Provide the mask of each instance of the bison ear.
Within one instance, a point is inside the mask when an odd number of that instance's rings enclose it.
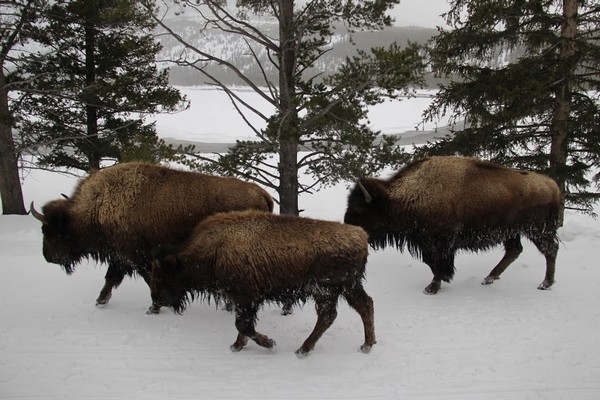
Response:
[[[170,255],[174,254],[177,250],[177,246],[170,244],[159,244],[154,246],[151,250],[151,254],[152,258],[157,259],[162,262],[164,262],[166,258]],[[175,259],[170,261],[177,260],[173,257]]]
[[[173,253],[173,246],[169,245],[158,245],[153,247],[151,251],[151,255],[153,259],[152,264],[152,268],[153,272],[161,270],[166,271],[171,271],[177,266],[178,262],[177,257]]]
[[[153,280],[159,281],[161,276],[172,276],[176,270],[177,262],[177,258],[173,255],[168,255],[162,258],[154,258],[151,262],[151,275]]]
[[[68,202],[65,200],[56,200],[53,204],[49,206],[47,205],[42,208],[42,211],[47,225],[57,232],[66,233],[71,219],[69,210],[66,204]]]

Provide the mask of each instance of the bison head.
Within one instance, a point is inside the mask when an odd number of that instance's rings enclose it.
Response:
[[[170,254],[163,248],[155,248],[152,252],[155,258],[152,262],[151,294],[154,305],[172,307],[176,313],[180,314],[184,311],[190,301],[188,294],[186,282],[187,280],[184,275],[184,271],[175,255]]]
[[[42,223],[43,243],[43,254],[47,262],[58,264],[63,266],[67,274],[71,274],[74,270],[74,265],[87,255],[82,252],[81,238],[74,226],[74,222],[71,213],[71,201],[68,199],[52,200],[44,206],[41,213],[36,210],[32,201],[30,208],[30,213]]]
[[[388,229],[390,216],[389,211],[390,197],[384,182],[374,179],[369,179],[365,178],[359,180],[350,193],[348,199],[348,203],[344,218],[344,223],[362,227],[369,235],[371,245],[377,240],[380,235],[386,236],[389,231]]]

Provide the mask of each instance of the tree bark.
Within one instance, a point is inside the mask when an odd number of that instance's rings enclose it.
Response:
[[[17,153],[12,133],[12,119],[9,108],[8,101],[8,94],[5,83],[5,77],[3,72],[0,68],[0,196],[2,200],[2,213],[5,215],[12,214],[25,215],[27,212],[24,206],[23,197],[19,173]]]
[[[555,101],[551,126],[550,175],[556,180],[561,190],[561,206],[559,216],[559,225],[562,226],[564,219],[564,214],[566,183],[566,172],[568,148],[569,124],[569,118],[571,111],[571,82],[576,66],[576,56],[577,52],[576,45],[578,0],[563,0],[563,22],[561,30],[561,44],[559,58],[559,72],[557,77],[558,83],[555,92]]]
[[[280,124],[278,133],[279,139],[279,170],[280,180],[278,190],[280,201],[280,213],[298,215],[298,192],[299,188],[297,156],[300,133],[298,131],[298,117],[296,107],[295,79],[296,59],[296,36],[294,28],[294,0],[279,0],[280,7],[279,26],[280,52],[279,56],[280,60],[279,78],[280,98],[279,108]]]
[[[98,148],[99,144],[98,133],[98,99],[96,93],[96,56],[95,58],[96,35],[94,25],[91,18],[86,24],[85,31],[85,58],[86,76],[85,81],[86,85],[85,89],[86,93],[85,97],[86,101],[86,117],[87,137],[86,139],[89,144],[89,150],[85,152],[89,161],[89,171],[100,169],[100,163],[101,159],[100,152]],[[91,12],[96,16],[97,10],[93,9]]]

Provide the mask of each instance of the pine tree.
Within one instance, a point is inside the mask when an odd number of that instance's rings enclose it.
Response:
[[[171,149],[158,139],[154,125],[143,120],[146,114],[175,110],[183,100],[179,91],[168,86],[168,70],[158,68],[155,58],[160,48],[152,34],[155,25],[148,13],[133,0],[74,0],[55,2],[46,15],[48,23],[39,25],[36,38],[42,46],[38,54],[38,61],[27,64],[26,73],[31,79],[19,102],[23,116],[19,125],[23,148],[39,148],[39,163],[44,166],[72,168],[87,171],[100,167],[102,160],[128,161],[134,159],[156,161],[169,155]]]
[[[347,60],[335,75],[323,78],[314,66],[321,57],[329,51],[336,25],[345,25],[351,32],[362,29],[382,29],[393,22],[386,12],[400,0],[294,2],[290,0],[238,0],[235,9],[228,9],[221,0],[177,1],[186,12],[200,11],[197,15],[208,29],[222,30],[240,35],[247,42],[247,53],[253,57],[263,75],[259,85],[230,60],[223,59],[193,43],[193,39],[171,29],[168,21],[160,18],[164,13],[157,14],[157,20],[163,29],[172,35],[193,57],[177,60],[178,65],[186,65],[203,73],[209,82],[222,88],[242,112],[254,112],[266,121],[267,128],[263,130],[250,126],[259,140],[239,142],[227,153],[209,161],[196,154],[188,155],[203,162],[202,167],[210,171],[241,176],[258,182],[277,191],[281,213],[299,214],[298,193],[309,192],[318,186],[377,172],[387,165],[398,165],[408,157],[390,138],[382,138],[368,125],[367,106],[410,92],[412,85],[421,85],[424,66],[419,47],[411,43],[403,49],[398,45],[361,52]],[[242,101],[209,69],[214,64],[228,69],[276,109],[275,115],[266,116]],[[249,21],[255,16],[276,21],[278,30],[274,35],[261,30]],[[316,179],[310,185],[299,182],[298,175],[302,167]],[[268,54],[269,63],[261,63],[258,53]],[[273,80],[269,71],[277,71]],[[194,32],[198,37],[204,32]]]
[[[423,146],[416,154],[450,154],[477,155],[505,164],[521,168],[538,170],[553,177],[562,189],[565,205],[591,214],[593,204],[600,197],[597,188],[600,153],[600,110],[598,90],[600,86],[600,5],[595,1],[569,0],[521,0],[515,1],[493,0],[474,1],[454,0],[446,17],[451,30],[441,29],[431,43],[430,52],[433,67],[439,73],[453,75],[453,82],[441,88],[428,112],[430,118],[450,111],[453,121],[464,121],[464,127],[443,140]]]
[[[19,154],[13,136],[13,129],[15,125],[15,108],[11,103],[11,93],[18,89],[20,80],[19,75],[22,65],[28,61],[28,54],[26,48],[30,41],[30,35],[32,27],[39,19],[42,13],[46,2],[42,0],[14,0],[14,1],[0,1],[0,193],[3,214],[26,214],[25,210],[18,165],[19,161]]]

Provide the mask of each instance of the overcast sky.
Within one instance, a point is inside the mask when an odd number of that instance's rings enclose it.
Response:
[[[447,26],[440,15],[448,11],[450,7],[448,0],[400,0],[400,4],[395,7],[391,14],[396,20],[395,25],[400,26],[419,26],[435,28],[437,26]]]

